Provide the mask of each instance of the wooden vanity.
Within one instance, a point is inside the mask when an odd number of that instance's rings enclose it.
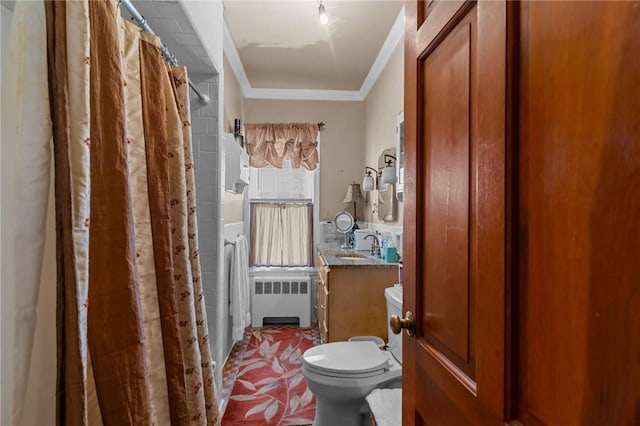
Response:
[[[384,289],[393,285],[398,279],[398,263],[386,263],[379,259],[367,256],[362,252],[352,253],[361,259],[349,259],[349,254],[336,249],[320,249],[316,258],[316,267],[318,271],[316,312],[318,319],[318,324],[323,342],[345,341],[354,336],[378,336],[386,340],[387,334],[386,301],[384,295]]]

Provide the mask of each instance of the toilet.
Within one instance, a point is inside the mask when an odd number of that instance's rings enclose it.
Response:
[[[400,388],[402,383],[402,335],[393,334],[388,325],[389,350],[381,350],[374,340],[369,341],[364,338],[354,338],[347,342],[336,342],[324,344],[308,349],[303,355],[302,371],[309,389],[316,396],[316,413],[314,426],[360,426],[369,424],[369,409],[365,397],[375,388]],[[402,318],[402,287],[398,285],[384,289],[387,308],[387,319],[396,314]]]

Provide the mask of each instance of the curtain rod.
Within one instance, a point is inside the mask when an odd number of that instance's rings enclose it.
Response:
[[[156,35],[156,34],[147,23],[145,19],[137,10],[130,0],[118,0],[117,6],[124,5],[131,15],[136,24],[145,31],[151,34]],[[177,59],[172,55],[164,43],[161,42],[160,50],[163,57],[170,64],[177,67],[178,65]],[[190,89],[198,96],[200,105],[207,105],[210,101],[210,97],[198,91],[189,78],[188,82]]]
[[[313,201],[308,199],[292,200],[288,200],[266,199],[252,199],[249,204],[276,205],[309,205],[313,204]]]

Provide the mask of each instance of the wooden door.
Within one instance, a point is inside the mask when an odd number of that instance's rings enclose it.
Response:
[[[640,425],[640,134],[640,2],[487,2],[406,3],[407,18],[405,77],[405,308],[416,314],[416,335],[404,338],[403,424],[450,425]]]
[[[405,47],[405,146],[406,182],[404,215],[405,235],[404,239],[405,277],[404,307],[416,316],[416,335],[404,337],[403,388],[403,425],[471,425],[500,424],[504,417],[507,356],[505,350],[507,268],[506,250],[508,210],[506,198],[507,178],[507,79],[507,4],[500,2],[448,2],[413,3],[405,3],[407,13]]]

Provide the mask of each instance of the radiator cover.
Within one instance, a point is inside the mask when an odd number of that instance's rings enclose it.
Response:
[[[251,313],[252,327],[262,327],[264,318],[291,317],[298,317],[301,327],[310,327],[311,279],[308,274],[298,275],[287,275],[259,274],[251,277]]]

